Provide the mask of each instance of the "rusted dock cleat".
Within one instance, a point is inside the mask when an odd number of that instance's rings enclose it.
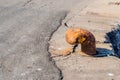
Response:
[[[77,28],[73,27],[74,28],[70,28],[70,29],[66,31],[66,40],[69,44],[74,45],[82,44],[81,45],[81,49],[82,53],[79,54],[84,55],[88,55],[92,56],[96,54],[96,43],[94,35],[90,32],[84,29]]]

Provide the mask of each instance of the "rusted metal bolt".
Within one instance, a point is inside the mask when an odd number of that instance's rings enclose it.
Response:
[[[66,37],[65,35],[66,39],[66,40],[69,44],[74,45],[81,44],[81,51],[86,54],[89,55],[95,55],[96,53],[96,43],[94,35],[90,32],[84,29],[76,28],[70,28],[70,29],[66,31]]]

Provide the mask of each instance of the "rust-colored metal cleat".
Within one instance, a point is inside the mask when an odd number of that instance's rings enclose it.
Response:
[[[96,43],[94,35],[90,32],[84,29],[76,28],[70,28],[70,29],[66,31],[66,40],[69,44],[74,45],[82,44],[81,45],[81,51],[83,52],[82,54],[82,56],[84,52],[86,55],[91,55],[91,56],[96,54]]]

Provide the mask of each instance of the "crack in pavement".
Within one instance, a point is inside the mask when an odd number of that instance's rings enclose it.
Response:
[[[27,5],[28,4],[34,0],[28,0],[24,3],[23,7]]]
[[[64,15],[59,21],[59,25],[57,27],[50,35],[47,46],[47,52],[49,53],[48,57],[49,55],[49,60],[53,62],[53,65],[61,72],[59,73],[60,75],[59,74],[60,78],[59,80],[63,80],[63,77],[61,69],[57,66],[55,60],[52,59],[51,54],[49,51],[49,47],[50,45],[49,41],[50,41],[53,35],[61,26],[63,21],[66,17],[68,13],[69,12],[66,12],[62,15]]]

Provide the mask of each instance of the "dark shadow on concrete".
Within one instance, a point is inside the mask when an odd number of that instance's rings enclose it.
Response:
[[[93,56],[98,57],[105,57],[110,56],[114,56],[114,52],[111,50],[103,48],[96,48],[96,50],[97,54]]]
[[[107,35],[109,38],[110,43],[111,43],[116,57],[120,58],[120,25],[117,25],[117,28],[113,29],[112,31],[107,33]]]

